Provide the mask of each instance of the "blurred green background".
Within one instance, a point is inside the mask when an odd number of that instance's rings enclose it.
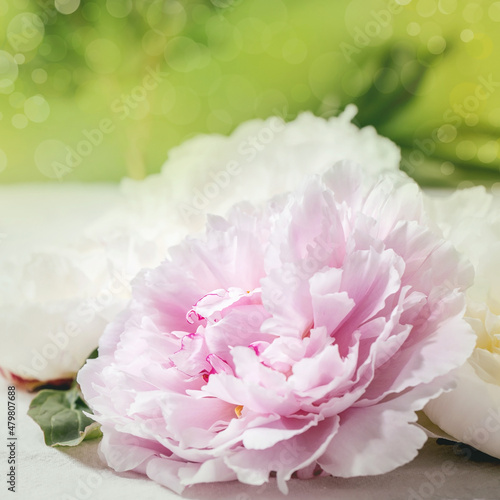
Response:
[[[170,149],[192,135],[203,133],[229,134],[241,121],[279,114],[290,121],[303,109],[325,117],[336,115],[350,102],[358,105],[357,125],[372,125],[403,148],[402,168],[425,186],[468,186],[481,183],[500,190],[500,2],[443,0],[133,0],[0,0],[0,183],[36,181],[117,181],[125,176],[137,178],[159,171]]]

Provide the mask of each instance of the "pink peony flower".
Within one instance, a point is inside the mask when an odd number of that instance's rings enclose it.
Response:
[[[452,386],[450,372],[465,361],[473,349],[475,337],[463,317],[465,305],[463,290],[472,282],[472,267],[445,241],[427,228],[419,188],[400,171],[375,177],[348,162],[331,168],[321,177],[311,177],[297,192],[274,199],[261,210],[244,204],[234,207],[227,218],[211,217],[204,238],[186,238],[158,268],[144,271],[133,283],[133,298],[127,310],[107,328],[100,342],[98,358],[87,363],[77,376],[85,397],[102,426],[101,455],[115,471],[137,471],[178,492],[192,484],[236,479],[254,486],[268,481],[273,472],[283,493],[293,473],[302,479],[323,473],[344,477],[385,473],[413,459],[427,437],[415,423],[417,410]]]
[[[260,203],[279,193],[295,189],[307,173],[323,173],[327,167],[342,159],[347,159],[368,165],[370,173],[398,169],[401,154],[395,144],[377,134],[373,127],[358,128],[351,122],[357,109],[351,104],[338,117],[320,118],[306,111],[287,124],[279,117],[244,122],[228,137],[216,134],[196,136],[169,151],[168,158],[160,173],[139,181],[124,178],[119,189],[108,186],[85,188],[79,185],[39,186],[0,187],[0,213],[10,213],[0,223],[0,316],[3,320],[4,342],[0,355],[0,371],[6,378],[34,386],[60,379],[73,378],[90,352],[94,350],[105,327],[130,300],[129,280],[143,267],[156,267],[163,259],[168,248],[179,243],[186,235],[204,230],[206,213],[223,215],[237,201],[244,199]],[[51,224],[37,224],[43,220]],[[1,232],[8,236],[1,240]]]

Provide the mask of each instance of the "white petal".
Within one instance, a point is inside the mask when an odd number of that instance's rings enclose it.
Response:
[[[425,411],[429,418],[446,432],[459,441],[466,443],[490,455],[500,458],[500,384],[487,382],[479,375],[470,363],[466,363],[460,369],[455,372],[456,381],[457,385],[455,389],[426,404]]]

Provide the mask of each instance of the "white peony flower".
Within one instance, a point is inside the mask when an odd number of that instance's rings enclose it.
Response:
[[[155,220],[159,223],[168,224],[171,241],[181,241],[186,234],[200,231],[205,227],[206,213],[224,215],[235,202],[247,200],[257,204],[262,203],[275,194],[291,191],[297,187],[306,175],[323,172],[338,161],[347,159],[363,165],[369,173],[399,169],[400,149],[388,139],[378,136],[373,127],[357,128],[351,121],[356,112],[355,106],[349,106],[340,116],[325,120],[307,112],[301,114],[293,122],[285,123],[281,118],[273,117],[266,120],[252,120],[242,124],[228,137],[214,134],[196,136],[170,151],[168,160],[159,174],[151,175],[143,181],[123,180],[122,188],[130,204],[131,212],[139,214],[147,220]]]
[[[456,371],[457,387],[427,405],[425,411],[428,417],[450,436],[500,459],[500,201],[480,187],[455,192],[447,198],[428,198],[428,211],[441,231],[474,265],[476,275],[474,284],[467,292],[467,307],[466,316],[477,335],[476,349],[466,364]]]
[[[1,227],[3,237],[0,243],[0,315],[2,319],[3,347],[0,353],[1,372],[8,378],[31,385],[39,381],[69,378],[95,347],[96,335],[126,302],[129,294],[129,281],[118,267],[109,261],[101,243],[88,237],[87,230],[95,220],[118,203],[117,189],[95,186],[90,195],[87,187],[70,185],[49,185],[39,186],[28,185],[24,186],[3,186],[0,191],[0,213],[9,213],[9,217],[2,220]]]
[[[72,377],[95,346],[105,326],[125,304],[129,297],[128,281],[142,268],[157,266],[165,257],[167,248],[179,242],[188,234],[203,229],[206,213],[223,214],[237,201],[246,200],[259,203],[278,193],[294,189],[306,174],[322,172],[339,160],[351,160],[362,164],[371,173],[397,169],[400,161],[399,149],[390,141],[377,135],[373,127],[359,129],[350,122],[356,111],[352,105],[342,115],[327,120],[305,113],[289,124],[276,117],[244,123],[229,137],[214,135],[195,137],[171,151],[161,173],[140,181],[124,180],[121,186],[121,197],[110,188],[107,192],[112,202],[106,201],[105,192],[95,191],[99,203],[88,205],[89,195],[82,197],[80,187],[61,185],[42,196],[34,187],[16,188],[16,206],[10,206],[12,215],[6,232],[8,245],[0,245],[1,269],[0,313],[4,330],[4,348],[0,354],[0,370],[6,377],[33,383]],[[15,228],[23,226],[30,234],[26,245],[26,234],[16,234]],[[97,215],[100,202],[103,214]]]

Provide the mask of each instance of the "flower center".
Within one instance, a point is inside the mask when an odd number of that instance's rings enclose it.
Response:
[[[241,405],[239,405],[235,407],[235,410],[234,410],[237,417],[237,418],[241,418],[241,414],[244,407]]]

